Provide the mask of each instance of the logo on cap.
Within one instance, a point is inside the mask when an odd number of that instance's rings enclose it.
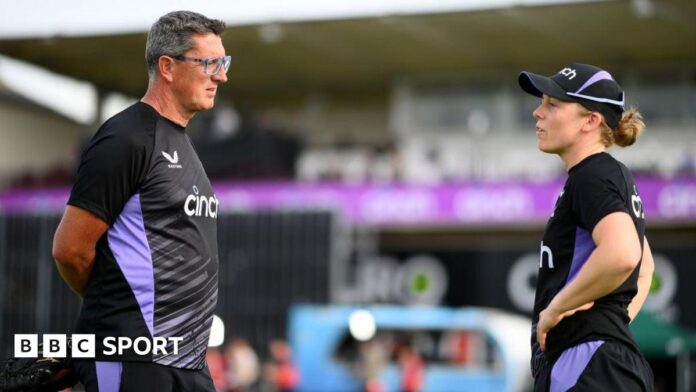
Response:
[[[571,80],[575,77],[577,76],[576,71],[575,69],[567,68],[563,68],[559,73],[564,76],[568,77],[569,80]]]

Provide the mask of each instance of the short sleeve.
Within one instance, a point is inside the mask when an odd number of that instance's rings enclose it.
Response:
[[[582,228],[591,233],[599,221],[609,214],[616,212],[629,212],[626,206],[626,203],[618,186],[608,178],[594,175],[596,176],[583,176],[576,178],[573,185],[572,206],[572,210],[579,222]]]
[[[114,132],[104,132],[100,131],[83,152],[73,188],[69,199],[68,204],[91,212],[109,224],[113,224],[127,202],[140,189],[148,164],[148,150],[144,139],[130,134]]]

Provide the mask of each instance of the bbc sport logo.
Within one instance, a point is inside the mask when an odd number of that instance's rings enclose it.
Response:
[[[102,341],[103,349],[101,355],[106,356],[121,355],[127,350],[131,349],[138,355],[172,354],[177,355],[179,350],[179,343],[183,341],[183,337],[138,337],[134,338],[126,337],[104,337]],[[45,334],[40,337],[43,348],[42,353],[43,357],[65,358],[68,354],[68,345],[70,345],[70,358],[96,358],[96,337],[92,334],[73,334],[69,340],[66,334]],[[38,358],[39,334],[14,334],[14,344],[15,358]],[[167,352],[168,343],[172,343],[171,352]]]

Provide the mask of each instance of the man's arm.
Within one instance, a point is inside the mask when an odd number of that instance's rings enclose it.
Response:
[[[654,270],[654,260],[648,242],[647,237],[644,237],[644,243],[642,260],[638,280],[638,291],[636,295],[628,306],[628,313],[631,321],[633,321],[642,307],[649,293],[652,282],[652,278]]]
[[[629,276],[635,268],[640,260],[641,250],[639,239],[633,222],[628,214],[623,212],[615,212],[606,216],[599,221],[593,230],[592,235],[596,248],[572,281],[565,286],[553,299],[545,310],[541,311],[537,329],[537,337],[543,352],[545,348],[546,334],[564,318],[572,314],[576,311],[589,308],[594,301],[610,293],[622,284]]]
[[[59,273],[69,286],[79,295],[83,296],[92,269],[95,256],[96,243],[108,228],[108,224],[86,210],[68,205],[54,236],[53,253]]]

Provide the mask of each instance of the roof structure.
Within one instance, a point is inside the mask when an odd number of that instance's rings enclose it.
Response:
[[[588,62],[603,66],[626,66],[661,63],[696,65],[696,2],[685,0],[668,0],[657,2],[646,0],[579,2],[523,6],[526,2],[496,1],[497,8],[459,10],[449,2],[450,8],[438,11],[414,8],[410,13],[391,10],[354,12],[321,17],[276,17],[279,10],[268,10],[268,17],[233,21],[222,38],[227,52],[233,56],[228,85],[219,92],[228,98],[251,99],[272,96],[291,96],[308,91],[385,91],[398,78],[469,76],[476,77],[489,73],[514,72],[524,69],[555,71],[557,67],[574,62]],[[39,37],[0,37],[0,53],[35,64],[65,75],[92,82],[103,91],[117,91],[140,97],[148,85],[144,54],[146,25],[135,23],[130,33]]]

